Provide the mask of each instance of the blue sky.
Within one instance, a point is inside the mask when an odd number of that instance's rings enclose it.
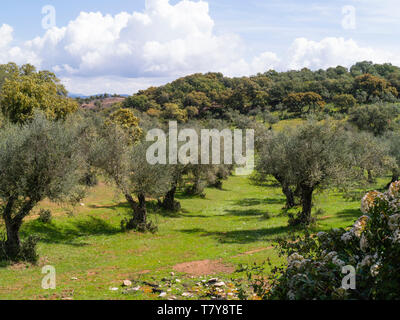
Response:
[[[345,0],[323,1],[301,0],[212,0],[201,2],[194,0],[119,0],[109,1],[99,0],[71,1],[52,0],[2,0],[2,9],[0,13],[0,64],[13,60],[20,64],[28,62],[53,71],[61,78],[72,93],[90,94],[105,91],[123,93],[131,93],[149,86],[161,84],[180,76],[196,72],[219,71],[230,76],[250,75],[273,68],[278,70],[297,69],[304,67],[315,69],[339,65],[349,66],[354,62],[365,59],[380,62],[389,62],[400,65],[400,47],[398,41],[400,22],[400,0]],[[47,5],[55,6],[56,24],[53,29],[43,30],[42,25],[42,8]]]

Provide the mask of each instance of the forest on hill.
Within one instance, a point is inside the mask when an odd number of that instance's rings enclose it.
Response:
[[[274,117],[269,113],[279,111],[281,118],[297,117],[312,112],[321,112],[329,114],[336,112],[346,113],[356,105],[397,102],[400,89],[400,68],[389,64],[375,64],[371,62],[365,61],[354,64],[350,69],[340,66],[323,70],[312,71],[306,68],[299,71],[276,72],[272,70],[249,77],[235,78],[224,77],[221,73],[196,74],[181,78],[163,86],[157,87],[151,87],[127,98],[123,104],[124,108],[133,108],[150,116],[176,120],[184,122],[188,119],[198,119],[210,117],[217,118],[227,118],[235,112],[246,115],[259,115],[266,119]]]

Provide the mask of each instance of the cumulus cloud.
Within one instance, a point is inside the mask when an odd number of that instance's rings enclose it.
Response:
[[[0,28],[0,48],[4,48],[5,47],[12,41],[13,37],[12,35],[13,29],[12,27],[6,24],[3,24]]]
[[[294,41],[288,52],[288,63],[287,68],[292,69],[300,69],[304,67],[312,69],[326,68],[339,65],[348,67],[358,61],[369,60],[373,61],[376,63],[391,62],[395,62],[396,58],[386,52],[372,49],[373,48],[363,47],[359,46],[355,41],[349,39],[329,37],[318,42],[309,40],[305,38],[299,38]]]
[[[171,5],[168,0],[147,0],[144,12],[135,12],[131,14],[123,12],[114,16],[103,14],[99,12],[81,12],[79,16],[65,27],[51,29],[44,35],[26,43],[26,49],[36,54],[40,59],[42,67],[50,68],[64,74],[86,76],[98,76],[102,74],[132,77],[154,77],[178,75],[195,72],[217,69],[240,58],[240,40],[238,36],[226,34],[218,36],[213,33],[214,23],[209,14],[209,8],[206,2],[181,1],[175,5]]]
[[[289,49],[282,55],[268,51],[249,58],[246,46],[237,34],[216,34],[207,2],[183,0],[173,5],[167,0],[146,0],[144,12],[122,12],[114,16],[97,12],[82,12],[65,26],[48,30],[44,34],[17,46],[13,46],[12,27],[6,25],[0,26],[0,63],[11,61],[19,63],[31,63],[40,68],[52,70],[64,81],[70,91],[82,93],[110,92],[131,93],[138,89],[160,84],[177,77],[197,72],[222,72],[229,76],[240,76],[254,74],[271,69],[283,70],[307,67],[311,69],[325,68],[338,65],[349,66],[359,60],[372,60],[376,62],[397,62],[396,57],[374,49],[360,46],[353,40],[333,37],[315,41],[303,38],[295,39]]]

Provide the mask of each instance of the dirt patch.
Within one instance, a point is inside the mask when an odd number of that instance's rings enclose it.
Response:
[[[151,270],[145,270],[138,272],[135,274],[144,275],[142,274],[147,274],[151,272]]]
[[[319,220],[325,220],[329,219],[333,217],[334,216],[330,215],[328,216],[324,216],[319,218]]]
[[[175,271],[184,273],[189,274],[195,276],[207,275],[219,273],[233,273],[236,269],[231,265],[224,263],[220,260],[203,260],[201,261],[195,261],[178,264],[173,267]]]

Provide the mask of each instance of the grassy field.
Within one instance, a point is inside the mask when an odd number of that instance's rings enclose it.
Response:
[[[74,212],[50,203],[45,202],[41,206],[52,210],[54,218],[50,224],[44,224],[36,220],[35,214],[23,225],[22,236],[34,233],[41,237],[38,249],[40,260],[37,266],[20,264],[11,266],[0,265],[0,299],[156,299],[159,295],[148,290],[140,290],[131,294],[124,294],[121,284],[124,279],[157,281],[163,278],[172,277],[171,273],[183,283],[202,279],[199,275],[195,276],[177,271],[176,265],[186,263],[190,271],[190,262],[207,260],[216,275],[224,279],[239,278],[244,274],[233,273],[239,264],[260,263],[268,258],[275,264],[281,263],[275,250],[271,248],[275,237],[285,235],[291,230],[287,225],[288,216],[281,212],[285,200],[278,186],[272,181],[264,186],[255,186],[247,177],[232,177],[223,185],[223,190],[206,189],[206,199],[179,197],[182,205],[182,211],[178,214],[170,214],[152,210],[151,219],[159,225],[159,233],[153,234],[124,233],[120,231],[120,221],[127,213],[128,209],[122,198],[118,197],[110,186],[103,184],[93,188],[88,196]],[[315,209],[321,209],[315,231],[338,227],[348,227],[360,214],[358,200],[345,200],[339,192],[330,191],[317,194],[315,200]],[[53,265],[57,270],[57,289],[48,291],[41,288],[42,275],[41,268],[45,265]],[[173,286],[169,294],[179,295],[184,289],[178,286]],[[271,218],[264,217],[267,211]]]

